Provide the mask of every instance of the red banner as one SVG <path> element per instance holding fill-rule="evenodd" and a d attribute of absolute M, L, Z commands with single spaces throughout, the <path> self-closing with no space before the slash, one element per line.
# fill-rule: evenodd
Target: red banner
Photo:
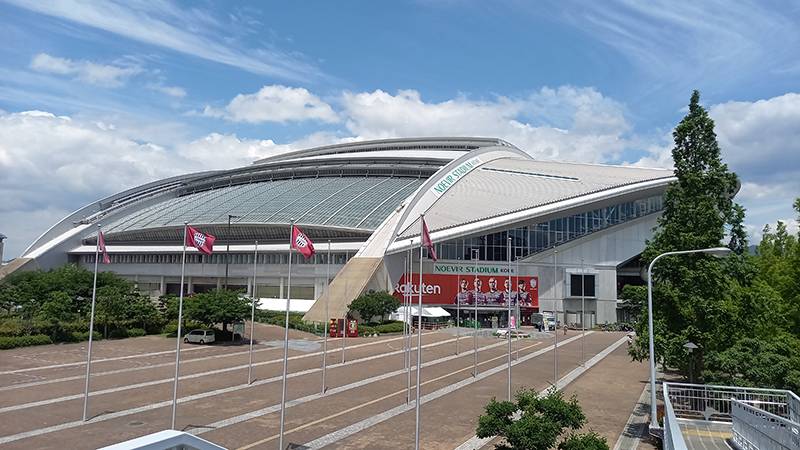
<path fill-rule="evenodd" d="M 455 305 L 457 300 L 463 305 L 474 305 L 477 300 L 477 306 L 507 306 L 506 302 L 510 299 L 512 305 L 516 305 L 518 301 L 521 307 L 539 307 L 538 276 L 511 276 L 511 284 L 513 288 L 508 290 L 508 276 L 483 276 L 444 274 L 425 274 L 423 276 L 423 287 L 422 291 L 424 304 L 449 305 Z M 411 284 L 407 283 L 405 273 L 395 286 L 394 296 L 402 300 L 404 293 L 411 292 L 414 296 L 415 303 L 419 294 L 419 274 L 412 274 Z M 475 281 L 477 277 L 477 294 L 476 292 Z"/>

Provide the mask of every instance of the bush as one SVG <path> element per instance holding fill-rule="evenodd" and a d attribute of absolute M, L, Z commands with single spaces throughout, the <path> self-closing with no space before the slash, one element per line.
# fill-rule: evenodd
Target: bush
<path fill-rule="evenodd" d="M 25 334 L 25 328 L 22 321 L 16 318 L 10 318 L 0 322 L 0 336 L 21 336 Z"/>
<path fill-rule="evenodd" d="M 20 347 L 51 344 L 53 343 L 50 337 L 46 335 L 30 335 L 26 336 L 22 336 L 0 337 L 0 349 L 8 349 Z"/>
<path fill-rule="evenodd" d="M 404 323 L 401 321 L 395 321 L 376 326 L 374 330 L 381 334 L 390 333 L 399 333 L 403 332 L 404 328 Z"/>
<path fill-rule="evenodd" d="M 132 328 L 127 330 L 127 333 L 128 337 L 139 337 L 144 336 L 146 335 L 146 331 L 144 329 L 140 328 Z"/>
<path fill-rule="evenodd" d="M 88 331 L 83 332 L 73 332 L 70 334 L 70 338 L 69 342 L 79 342 L 88 341 L 89 337 Z M 102 333 L 95 331 L 93 334 L 93 340 L 95 341 L 103 339 Z"/>
<path fill-rule="evenodd" d="M 367 326 L 369 325 L 359 325 L 358 328 L 358 332 L 359 336 L 366 336 L 371 335 L 377 332 L 375 327 Z"/>

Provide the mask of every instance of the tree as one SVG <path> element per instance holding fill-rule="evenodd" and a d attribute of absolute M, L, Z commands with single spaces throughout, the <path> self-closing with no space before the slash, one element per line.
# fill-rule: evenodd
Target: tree
<path fill-rule="evenodd" d="M 558 447 L 559 450 L 605 450 L 609 448 L 607 441 L 605 438 L 592 431 L 592 432 L 581 434 L 570 434 Z"/>
<path fill-rule="evenodd" d="M 349 310 L 357 312 L 363 321 L 370 322 L 376 316 L 381 316 L 381 321 L 384 316 L 397 310 L 400 306 L 400 301 L 386 291 L 372 291 L 363 294 L 351 302 L 348 306 Z"/>
<path fill-rule="evenodd" d="M 714 122 L 699 102 L 699 92 L 694 91 L 691 97 L 688 113 L 673 131 L 674 145 L 672 152 L 677 180 L 668 187 L 664 196 L 664 210 L 653 238 L 648 242 L 641 260 L 647 265 L 659 254 L 669 251 L 718 247 L 724 238 L 726 226 L 739 219 L 739 211 L 734 208 L 732 198 L 738 187 L 737 177 L 722 163 L 714 129 Z M 718 260 L 704 253 L 662 258 L 654 269 L 654 319 L 656 355 L 669 366 L 678 368 L 687 373 L 688 359 L 683 346 L 688 340 L 698 345 L 696 370 L 702 370 L 704 352 L 722 350 L 732 341 L 743 318 L 740 308 L 728 296 L 731 279 Z M 638 342 L 632 346 L 632 356 L 637 359 L 647 358 L 647 316 L 643 314 L 636 327 Z"/>
<path fill-rule="evenodd" d="M 524 389 L 517 392 L 515 402 L 491 400 L 485 409 L 485 414 L 480 416 L 475 434 L 482 439 L 497 436 L 502 437 L 503 441 L 494 447 L 498 450 L 543 450 L 556 448 L 559 439 L 566 430 L 572 432 L 557 447 L 566 450 L 589 449 L 607 450 L 608 446 L 604 439 L 593 433 L 583 434 L 573 434 L 586 423 L 586 418 L 574 394 L 569 400 L 564 400 L 562 392 L 553 389 L 542 395 L 533 390 Z"/>
<path fill-rule="evenodd" d="M 732 210 L 730 220 L 730 237 L 728 247 L 735 253 L 739 255 L 743 254 L 747 251 L 748 245 L 747 233 L 744 227 L 745 210 L 740 204 L 734 204 Z"/>
<path fill-rule="evenodd" d="M 199 294 L 184 299 L 184 317 L 189 320 L 194 320 L 200 322 L 209 327 L 221 322 L 223 332 L 227 331 L 227 324 L 243 320 L 248 316 L 251 310 L 251 303 L 249 299 L 241 296 L 238 291 L 221 289 Z"/>

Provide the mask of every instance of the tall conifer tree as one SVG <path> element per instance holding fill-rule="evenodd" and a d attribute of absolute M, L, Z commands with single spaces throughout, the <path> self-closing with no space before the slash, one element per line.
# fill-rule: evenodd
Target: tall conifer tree
<path fill-rule="evenodd" d="M 714 130 L 714 122 L 700 103 L 699 91 L 694 91 L 691 97 L 688 113 L 673 131 L 674 145 L 672 152 L 677 180 L 668 187 L 664 197 L 664 210 L 653 238 L 648 243 L 643 255 L 643 262 L 647 264 L 660 254 L 669 251 L 699 249 L 723 245 L 726 225 L 736 220 L 740 211 L 735 209 L 732 199 L 738 188 L 738 179 L 721 160 L 720 150 Z M 695 353 L 694 373 L 698 374 L 702 369 L 704 352 L 717 350 L 731 336 L 730 321 L 739 315 L 737 306 L 726 299 L 729 276 L 714 257 L 702 254 L 661 258 L 653 270 L 654 284 L 654 325 L 656 337 L 656 357 L 670 366 L 688 371 L 689 365 L 684 344 L 690 341 L 701 347 Z M 632 350 L 632 355 L 639 360 L 647 357 L 647 317 L 644 313 L 637 329 L 640 338 Z"/>

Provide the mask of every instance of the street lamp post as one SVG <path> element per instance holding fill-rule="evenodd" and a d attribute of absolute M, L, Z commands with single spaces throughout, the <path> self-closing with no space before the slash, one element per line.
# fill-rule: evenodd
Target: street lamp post
<path fill-rule="evenodd" d="M 655 367 L 654 346 L 653 317 L 652 294 L 652 269 L 657 260 L 665 256 L 678 255 L 697 253 L 705 253 L 720 257 L 725 256 L 730 253 L 730 249 L 726 247 L 716 247 L 712 248 L 666 252 L 659 255 L 652 260 L 648 267 L 647 277 L 648 299 L 648 323 L 649 345 L 650 383 L 650 396 L 651 406 L 650 429 L 658 428 L 656 405 Z"/>

